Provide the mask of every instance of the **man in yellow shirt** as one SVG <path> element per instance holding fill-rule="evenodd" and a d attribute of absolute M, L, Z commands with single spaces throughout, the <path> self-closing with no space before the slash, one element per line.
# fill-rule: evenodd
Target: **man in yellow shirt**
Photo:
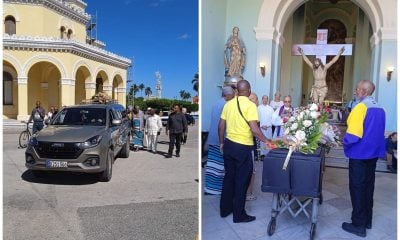
<path fill-rule="evenodd" d="M 219 138 L 220 148 L 223 153 L 225 173 L 220 203 L 220 211 L 221 217 L 225 217 L 233 212 L 233 222 L 237 223 L 254 221 L 257 217 L 248 215 L 245 210 L 246 193 L 253 170 L 253 165 L 251 153 L 254 144 L 253 135 L 270 147 L 274 145 L 263 135 L 257 123 L 258 119 L 258 113 L 256 105 L 248 99 L 251 92 L 248 80 L 240 80 L 237 85 L 238 96 L 226 103 L 221 114 L 219 125 Z M 226 137 L 224 141 L 225 131 L 226 129 Z"/>

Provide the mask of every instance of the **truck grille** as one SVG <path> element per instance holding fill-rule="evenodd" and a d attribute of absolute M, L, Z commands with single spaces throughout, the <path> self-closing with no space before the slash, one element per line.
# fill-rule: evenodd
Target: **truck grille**
<path fill-rule="evenodd" d="M 79 157 L 79 156 L 83 151 L 84 150 L 80 148 L 75 145 L 75 143 L 65 143 L 43 142 L 38 142 L 38 144 L 35 148 L 35 149 L 41 158 L 60 159 L 75 159 Z"/>

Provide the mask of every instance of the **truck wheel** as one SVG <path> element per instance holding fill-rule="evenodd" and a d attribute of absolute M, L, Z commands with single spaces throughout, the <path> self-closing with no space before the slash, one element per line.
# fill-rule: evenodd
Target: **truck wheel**
<path fill-rule="evenodd" d="M 112 173 L 113 157 L 113 150 L 109 149 L 108 152 L 106 162 L 106 169 L 102 172 L 101 172 L 99 177 L 101 182 L 108 182 L 110 181 L 112 177 Z"/>
<path fill-rule="evenodd" d="M 130 153 L 130 142 L 129 137 L 126 142 L 120 151 L 118 155 L 118 157 L 124 158 L 128 158 Z"/>

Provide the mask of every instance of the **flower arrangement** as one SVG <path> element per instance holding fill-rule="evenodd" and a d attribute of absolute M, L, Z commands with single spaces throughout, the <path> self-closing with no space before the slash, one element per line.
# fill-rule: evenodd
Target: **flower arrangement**
<path fill-rule="evenodd" d="M 331 147 L 339 141 L 338 133 L 338 129 L 326 123 L 328 116 L 327 111 L 320 112 L 317 104 L 311 104 L 307 107 L 302 107 L 295 110 L 293 114 L 283 126 L 285 128 L 283 139 L 278 141 L 277 144 L 279 147 L 288 148 L 289 151 L 283 166 L 283 170 L 286 170 L 290 157 L 294 151 L 299 151 L 306 154 L 314 152 L 321 143 Z"/>

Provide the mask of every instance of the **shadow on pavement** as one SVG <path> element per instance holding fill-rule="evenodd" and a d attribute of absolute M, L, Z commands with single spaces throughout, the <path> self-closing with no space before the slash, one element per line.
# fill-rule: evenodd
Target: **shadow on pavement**
<path fill-rule="evenodd" d="M 35 176 L 31 170 L 27 170 L 21 174 L 21 178 L 25 181 L 33 183 L 47 184 L 60 185 L 84 185 L 93 184 L 99 182 L 99 177 L 95 174 L 72 173 L 68 172 L 44 172 L 37 175 L 39 176 Z"/>

